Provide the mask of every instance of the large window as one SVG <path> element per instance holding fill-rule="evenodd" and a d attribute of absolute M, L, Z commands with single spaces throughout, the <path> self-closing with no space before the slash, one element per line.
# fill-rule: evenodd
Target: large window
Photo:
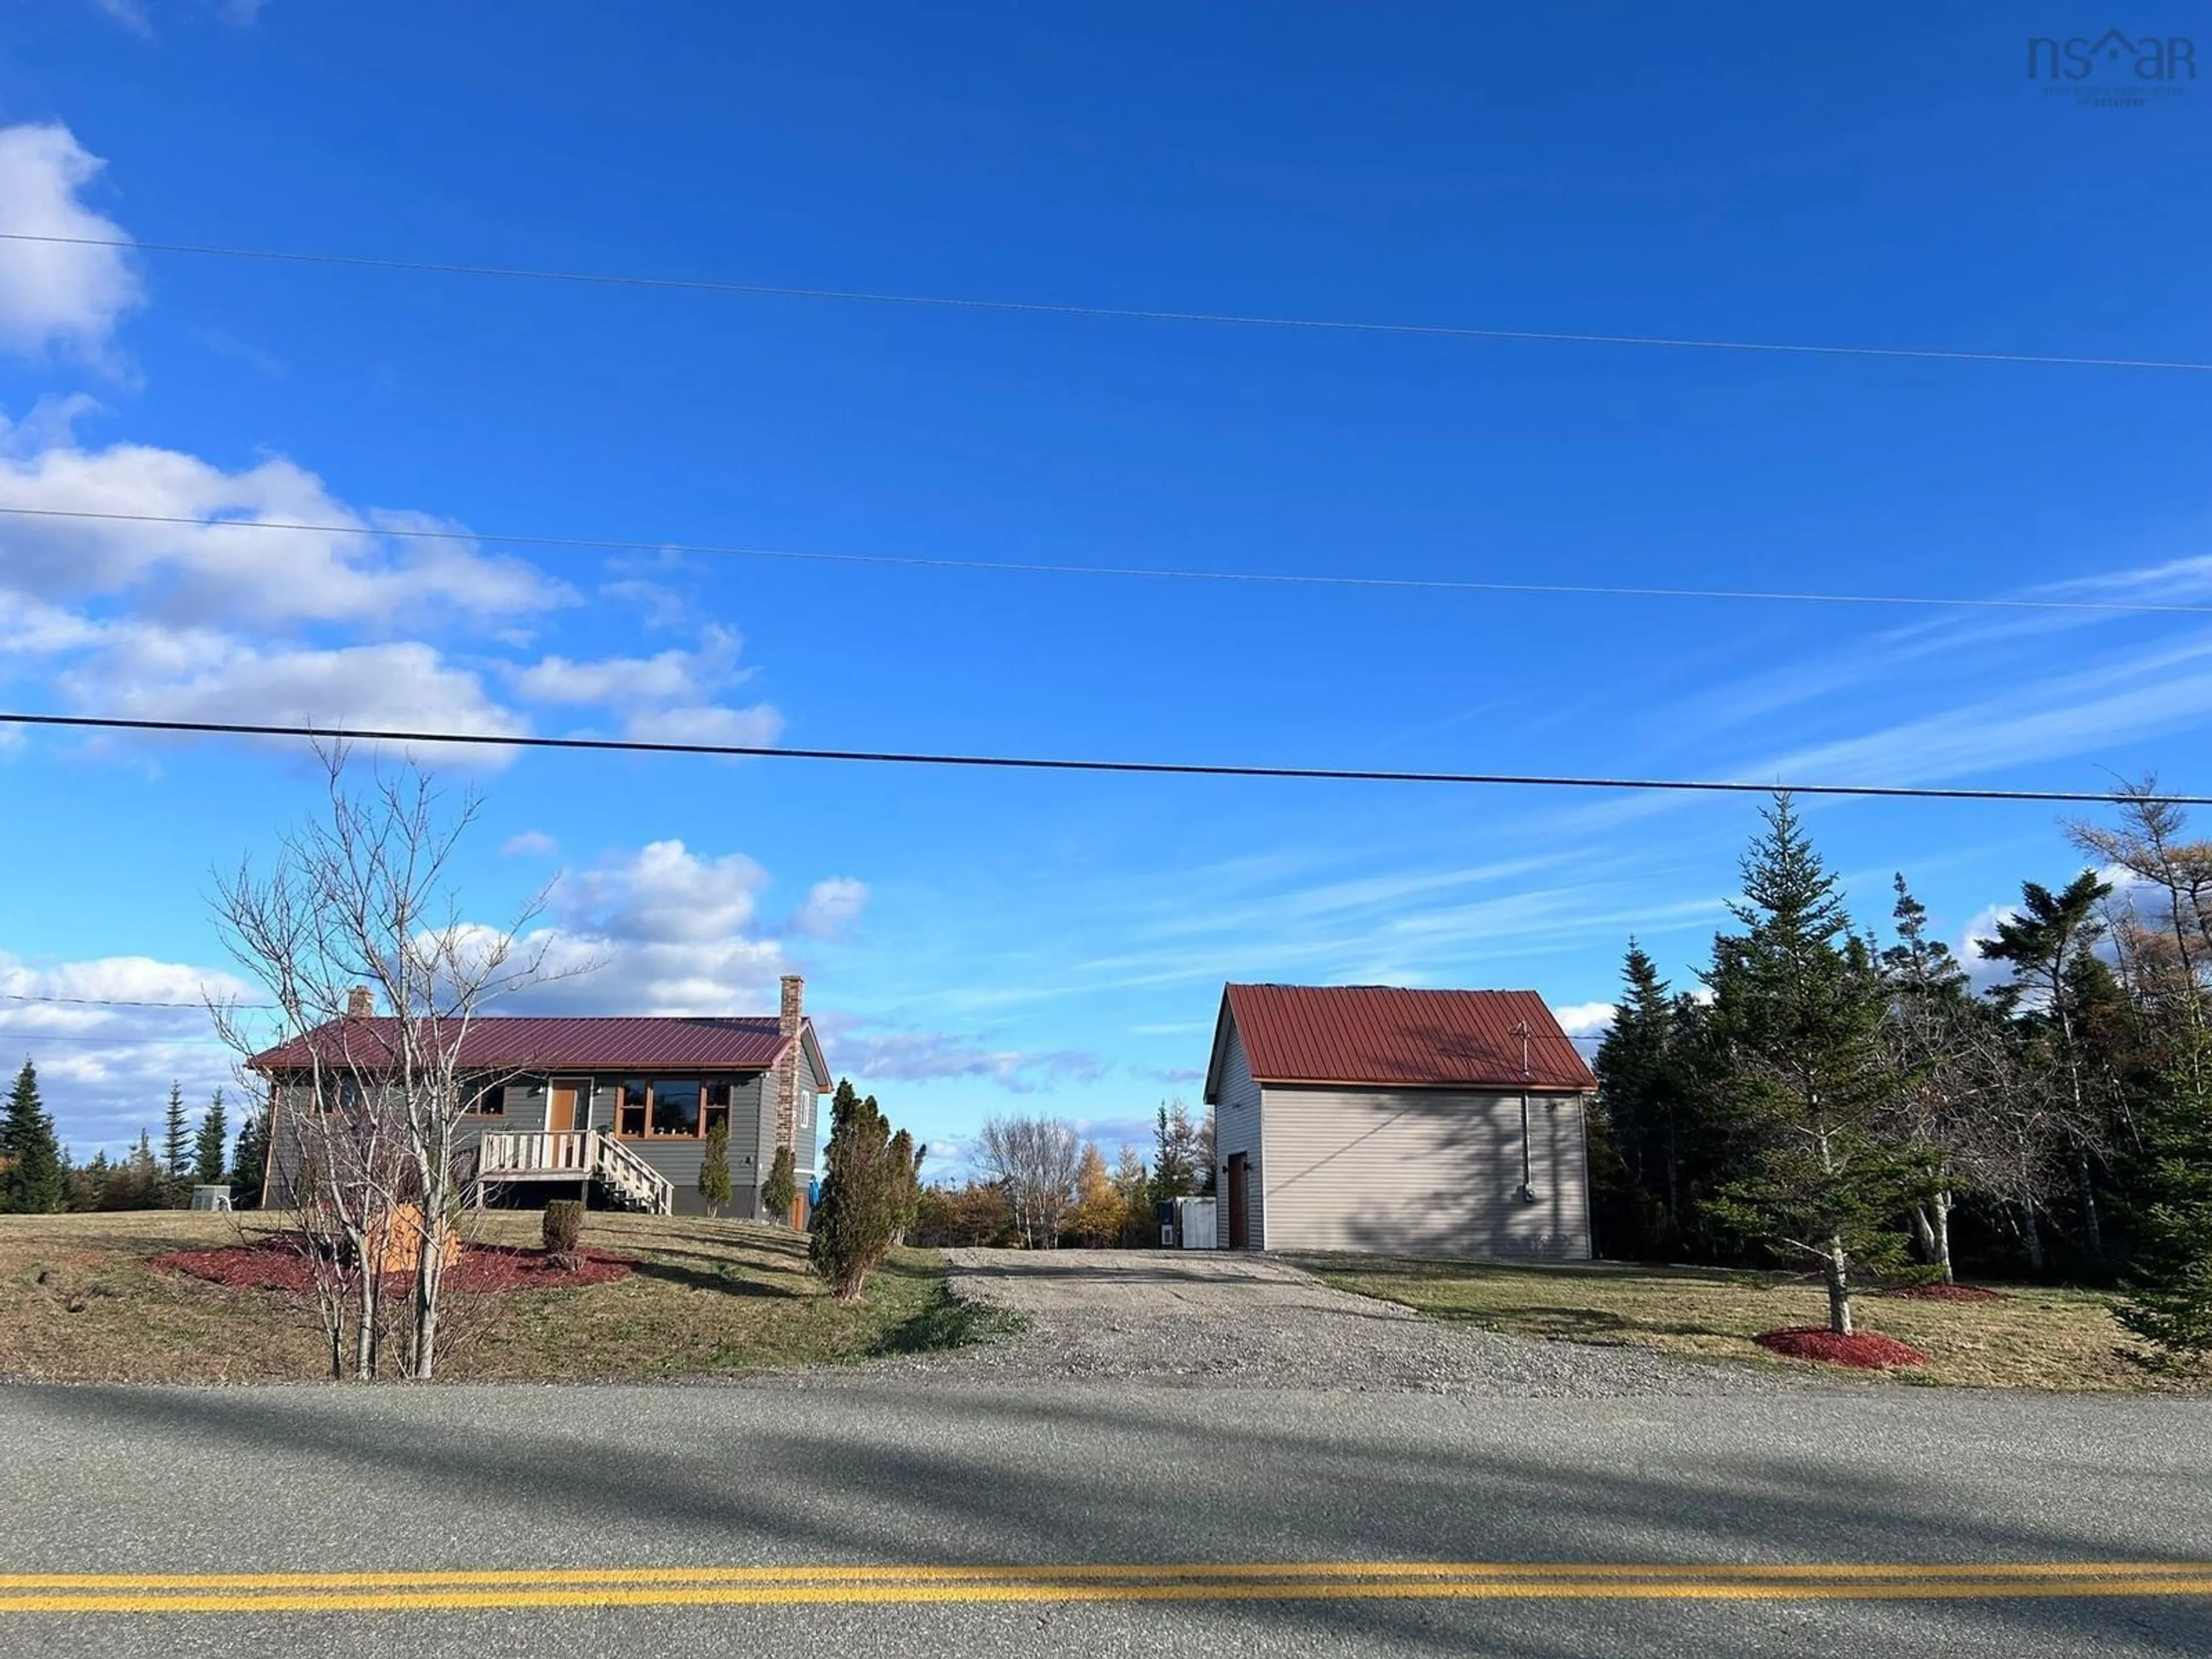
<path fill-rule="evenodd" d="M 730 1120 L 734 1086 L 729 1080 L 703 1081 L 696 1079 L 627 1079 L 621 1083 L 616 1125 L 617 1135 L 626 1138 L 701 1138 L 717 1124 Z"/>
<path fill-rule="evenodd" d="M 700 1134 L 702 1087 L 698 1081 L 655 1079 L 651 1085 L 651 1133 L 656 1136 L 680 1136 L 696 1138 Z"/>
<path fill-rule="evenodd" d="M 464 1081 L 463 1091 L 466 1103 L 465 1110 L 472 1115 L 504 1116 L 507 1085 L 503 1080 L 475 1079 Z"/>

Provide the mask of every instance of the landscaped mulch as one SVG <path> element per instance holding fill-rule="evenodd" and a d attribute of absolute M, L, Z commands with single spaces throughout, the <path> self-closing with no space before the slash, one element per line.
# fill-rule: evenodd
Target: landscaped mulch
<path fill-rule="evenodd" d="M 1760 1346 L 1787 1357 L 1869 1370 L 1883 1370 L 1928 1364 L 1928 1356 L 1893 1338 L 1875 1332 L 1859 1332 L 1849 1336 L 1839 1336 L 1824 1327 L 1799 1327 L 1762 1332 L 1752 1339 Z"/>
<path fill-rule="evenodd" d="M 1965 1284 L 1929 1283 L 1922 1285 L 1896 1287 L 1881 1292 L 1884 1296 L 1908 1299 L 1966 1303 L 1983 1303 L 2012 1299 L 2008 1292 Z"/>
<path fill-rule="evenodd" d="M 556 1262 L 544 1250 L 470 1243 L 445 1278 L 448 1288 L 463 1293 L 568 1288 L 606 1283 L 629 1276 L 634 1265 L 629 1259 L 599 1251 L 583 1250 L 567 1264 Z M 151 1258 L 149 1266 L 230 1287 L 306 1293 L 313 1286 L 308 1266 L 297 1244 L 281 1235 L 219 1248 L 176 1252 Z M 410 1274 L 392 1274 L 387 1278 L 404 1284 Z"/>

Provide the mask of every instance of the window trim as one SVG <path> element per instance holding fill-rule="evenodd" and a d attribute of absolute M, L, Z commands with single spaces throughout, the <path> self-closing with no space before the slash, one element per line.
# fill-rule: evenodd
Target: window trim
<path fill-rule="evenodd" d="M 710 1111 L 724 1114 L 734 1135 L 737 1126 L 736 1091 L 738 1082 L 751 1073 L 672 1072 L 665 1077 L 624 1075 L 615 1079 L 616 1105 L 613 1133 L 616 1139 L 626 1141 L 702 1142 L 706 1136 Z M 654 1131 L 655 1085 L 659 1082 L 681 1083 L 696 1086 L 700 1091 L 696 1126 L 690 1133 Z M 624 1086 L 630 1083 L 643 1083 L 645 1092 L 641 1132 L 634 1133 L 623 1128 Z M 726 1091 L 726 1103 L 720 1106 L 709 1106 L 709 1092 L 719 1086 Z"/>

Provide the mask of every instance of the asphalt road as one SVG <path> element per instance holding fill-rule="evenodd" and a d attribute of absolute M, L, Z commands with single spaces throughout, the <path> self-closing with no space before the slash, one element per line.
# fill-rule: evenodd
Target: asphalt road
<path fill-rule="evenodd" d="M 922 1566 L 1397 1562 L 1691 1564 L 2212 1562 L 2212 1407 L 2186 1400 L 2039 1397 L 1899 1389 L 1595 1401 L 1148 1389 L 1134 1383 L 1004 1389 L 858 1374 L 719 1387 L 180 1390 L 50 1386 L 0 1392 L 0 1654 L 567 1655 L 814 1654 L 1334 1653 L 1997 1655 L 2212 1653 L 2212 1595 L 2081 1596 L 2047 1574 L 1936 1597 L 1838 1598 L 1862 1579 L 1784 1594 L 1672 1574 L 1636 1587 L 1532 1593 L 1462 1572 L 1448 1595 L 1378 1586 L 1286 1595 L 1247 1571 L 1218 1581 L 1101 1579 L 1073 1600 L 1068 1583 L 775 1580 L 732 1588 L 728 1570 L 868 1563 Z M 354 1573 L 398 1573 L 395 1586 L 323 1585 L 364 1605 L 179 1612 L 162 1589 L 98 1593 L 146 1611 L 33 1611 L 22 1575 Z M 550 1573 L 693 1569 L 688 1587 L 566 1588 Z M 461 1589 L 421 1582 L 430 1570 L 508 1570 L 520 1581 Z M 198 1585 L 218 1604 L 270 1593 Z"/>

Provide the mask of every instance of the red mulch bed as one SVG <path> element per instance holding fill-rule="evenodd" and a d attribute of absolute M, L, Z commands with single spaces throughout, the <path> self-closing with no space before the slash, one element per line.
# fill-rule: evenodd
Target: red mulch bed
<path fill-rule="evenodd" d="M 542 1250 L 473 1244 L 464 1247 L 459 1261 L 446 1273 L 447 1288 L 464 1292 L 566 1288 L 604 1283 L 626 1276 L 633 1270 L 630 1260 L 599 1251 L 583 1250 L 570 1266 L 557 1265 Z M 295 1242 L 276 1237 L 237 1245 L 167 1254 L 151 1259 L 150 1266 L 231 1287 L 307 1293 L 313 1288 L 309 1268 Z M 411 1280 L 411 1273 L 387 1276 L 402 1284 Z"/>
<path fill-rule="evenodd" d="M 1889 1289 L 1881 1294 L 1901 1298 L 1967 1303 L 1978 1303 L 2010 1299 L 2010 1292 L 1964 1284 L 1943 1284 L 1939 1282 Z"/>
<path fill-rule="evenodd" d="M 1859 1332 L 1849 1337 L 1838 1336 L 1822 1326 L 1778 1329 L 1760 1334 L 1753 1340 L 1768 1349 L 1789 1357 L 1871 1370 L 1928 1364 L 1928 1357 L 1897 1340 L 1878 1333 Z"/>

